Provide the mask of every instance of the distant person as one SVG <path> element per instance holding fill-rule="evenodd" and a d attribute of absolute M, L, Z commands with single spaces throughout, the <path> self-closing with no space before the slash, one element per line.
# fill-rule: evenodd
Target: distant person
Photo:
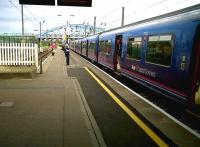
<path fill-rule="evenodd" d="M 56 47 L 56 43 L 54 42 L 52 42 L 50 46 L 52 50 L 52 54 L 54 57 Z"/>
<path fill-rule="evenodd" d="M 65 46 L 65 50 L 66 60 L 67 65 L 69 65 L 70 52 L 70 48 L 68 44 L 66 42 Z"/>

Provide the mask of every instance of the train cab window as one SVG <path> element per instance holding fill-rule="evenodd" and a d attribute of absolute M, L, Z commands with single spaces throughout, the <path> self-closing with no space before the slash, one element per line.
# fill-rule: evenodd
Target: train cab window
<path fill-rule="evenodd" d="M 149 36 L 148 44 L 147 44 L 146 61 L 148 62 L 162 65 L 166 66 L 170 66 L 171 65 L 172 51 L 173 47 L 172 43 L 172 35 L 160 35 L 155 36 Z"/>
<path fill-rule="evenodd" d="M 129 38 L 127 48 L 127 58 L 132 59 L 140 60 L 141 59 L 141 55 L 142 41 L 142 37 L 137 37 L 133 38 Z"/>

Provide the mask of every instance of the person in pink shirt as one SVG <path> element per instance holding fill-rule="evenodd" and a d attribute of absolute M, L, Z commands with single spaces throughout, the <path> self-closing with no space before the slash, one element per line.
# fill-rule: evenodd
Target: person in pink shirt
<path fill-rule="evenodd" d="M 52 50 L 52 54 L 54 57 L 56 47 L 56 43 L 54 42 L 52 42 L 50 46 Z"/>

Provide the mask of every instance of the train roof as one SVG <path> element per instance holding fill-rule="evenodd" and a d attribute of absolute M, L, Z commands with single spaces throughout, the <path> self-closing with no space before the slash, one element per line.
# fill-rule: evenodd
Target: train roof
<path fill-rule="evenodd" d="M 98 34 L 95 34 L 95 35 L 84 37 L 86 38 L 79 39 L 82 41 L 91 40 L 92 39 L 96 39 L 97 36 L 98 38 Z"/>
<path fill-rule="evenodd" d="M 103 35 L 115 34 L 127 31 L 131 29 L 142 27 L 146 26 L 145 27 L 158 24 L 164 24 L 172 22 L 179 22 L 189 20 L 196 20 L 200 21 L 200 4 L 199 4 L 186 8 L 173 12 L 172 12 L 158 16 L 144 20 L 136 22 L 126 25 L 122 27 L 115 28 L 107 31 L 105 31 L 99 34 L 100 36 Z"/>

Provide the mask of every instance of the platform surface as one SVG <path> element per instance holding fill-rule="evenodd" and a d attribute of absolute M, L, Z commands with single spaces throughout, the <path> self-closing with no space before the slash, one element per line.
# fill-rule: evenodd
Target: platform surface
<path fill-rule="evenodd" d="M 36 78 L 30 79 L 15 78 L 11 79 L 0 79 L 0 146 L 7 147 L 95 147 L 118 147 L 125 146 L 129 147 L 136 146 L 159 146 L 159 143 L 154 140 L 155 138 L 142 129 L 135 120 L 131 119 L 129 115 L 118 105 L 98 82 L 91 75 L 86 69 L 88 69 L 123 103 L 132 111 L 137 114 L 140 119 L 168 146 L 200 146 L 200 140 L 144 101 L 140 99 L 134 94 L 89 63 L 82 59 L 76 53 L 70 52 L 70 65 L 66 66 L 66 59 L 62 50 L 57 50 L 55 56 L 51 56 L 46 63 L 43 74 L 37 74 Z"/>
<path fill-rule="evenodd" d="M 80 97 L 80 89 L 77 85 L 77 80 L 74 78 L 68 78 L 65 74 L 64 68 L 65 66 L 65 59 L 64 54 L 60 49 L 55 56 L 49 58 L 49 66 L 43 74 L 39 75 L 32 79 L 20 79 L 22 78 L 4 79 L 0 79 L 0 146 L 3 147 L 61 147 L 76 147 L 74 146 L 88 147 L 97 146 L 97 142 L 93 133 Z"/>

